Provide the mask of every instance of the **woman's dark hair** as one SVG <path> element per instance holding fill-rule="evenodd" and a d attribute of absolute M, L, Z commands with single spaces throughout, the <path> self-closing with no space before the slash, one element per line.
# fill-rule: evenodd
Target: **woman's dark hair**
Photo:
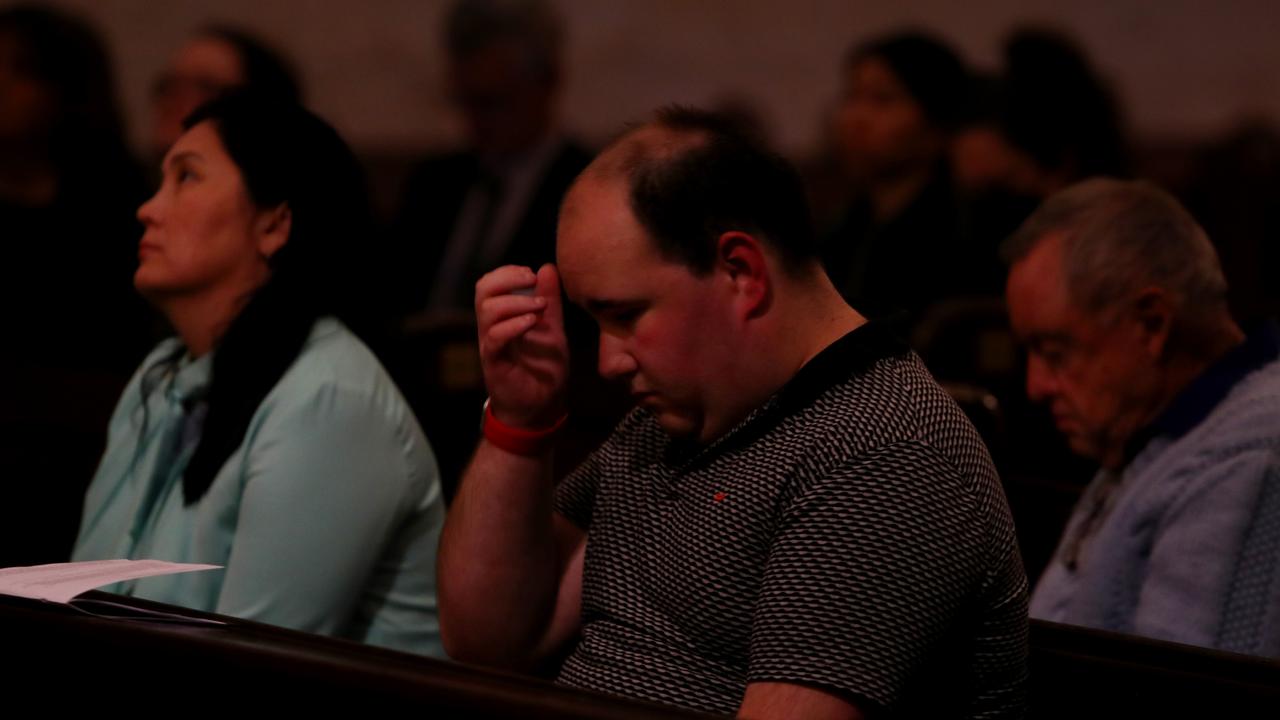
<path fill-rule="evenodd" d="M 912 30 L 887 35 L 853 46 L 846 56 L 846 66 L 851 68 L 864 60 L 875 58 L 886 63 L 922 109 L 927 120 L 933 127 L 945 131 L 954 131 L 963 119 L 969 91 L 969 73 L 963 61 L 946 43 L 928 33 Z"/>
<path fill-rule="evenodd" d="M 236 53 L 240 61 L 244 82 L 240 87 L 249 92 L 286 102 L 301 103 L 303 98 L 297 74 L 288 61 L 279 53 L 254 36 L 236 27 L 218 24 L 205 27 L 198 32 L 196 36 L 215 39 L 230 45 Z"/>
<path fill-rule="evenodd" d="M 1003 132 L 1012 144 L 1029 155 L 1044 170 L 1067 170 L 1070 178 L 1077 179 L 1098 175 L 1123 176 L 1129 172 L 1129 159 L 1120 108 L 1108 85 L 1096 72 L 1083 51 L 1068 37 L 1052 29 L 1024 28 L 1011 33 L 1004 46 L 1005 71 Z"/>
<path fill-rule="evenodd" d="M 317 318 L 331 314 L 350 321 L 354 298 L 345 292 L 359 285 L 351 278 L 353 250 L 370 237 L 371 216 L 363 172 L 353 153 L 332 127 L 298 104 L 254 93 L 229 93 L 202 106 L 183 122 L 186 129 L 207 121 L 217 133 L 228 155 L 238 167 L 251 200 L 262 209 L 287 205 L 292 225 L 286 244 L 271 257 L 271 279 L 258 290 L 218 343 L 213 357 L 203 430 L 184 476 L 184 497 L 188 505 L 200 499 L 229 455 L 242 443 L 248 424 L 259 405 L 298 356 Z"/>

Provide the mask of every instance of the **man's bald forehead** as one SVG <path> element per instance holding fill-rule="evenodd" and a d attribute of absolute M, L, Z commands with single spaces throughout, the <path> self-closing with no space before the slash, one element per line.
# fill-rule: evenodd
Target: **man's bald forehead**
<path fill-rule="evenodd" d="M 638 167 L 647 162 L 665 161 L 706 144 L 708 140 L 708 133 L 698 130 L 669 127 L 659 122 L 651 122 L 628 131 L 605 148 L 586 169 L 579 180 L 591 176 L 597 180 L 627 177 Z"/>
<path fill-rule="evenodd" d="M 561 221 L 583 209 L 592 193 L 583 191 L 590 186 L 624 190 L 611 195 L 610 203 L 624 202 L 650 240 L 669 258 L 681 262 L 700 274 L 710 272 L 715 262 L 715 238 L 730 230 L 750 234 L 777 250 L 788 270 L 808 273 L 816 261 L 816 245 L 802 183 L 794 169 L 759 139 L 719 114 L 675 106 L 660 110 L 654 121 L 630 130 L 609 145 L 581 175 L 565 199 Z"/>
<path fill-rule="evenodd" d="M 665 161 L 707 142 L 707 134 L 698 130 L 674 129 L 657 122 L 652 122 L 630 129 L 605 147 L 571 185 L 562 203 L 561 216 L 573 212 L 592 187 L 598 188 L 615 184 L 630 185 L 631 178 L 638 168 L 656 161 Z"/>

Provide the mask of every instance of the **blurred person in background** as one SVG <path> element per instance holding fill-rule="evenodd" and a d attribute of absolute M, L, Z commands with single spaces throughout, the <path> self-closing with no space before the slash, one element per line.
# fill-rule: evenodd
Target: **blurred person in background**
<path fill-rule="evenodd" d="M 198 106 L 231 89 L 244 88 L 284 101 L 301 102 L 300 80 L 290 62 L 264 42 L 244 30 L 226 25 L 211 25 L 198 31 L 171 57 L 168 65 L 155 82 L 152 99 L 152 131 L 151 150 L 156 161 L 161 159 L 176 139 L 184 132 L 183 121 Z"/>
<path fill-rule="evenodd" d="M 458 413 L 470 413 L 484 397 L 478 358 L 474 351 L 474 287 L 482 274 L 506 263 L 536 267 L 554 261 L 557 217 L 562 197 L 592 155 L 562 131 L 556 110 L 564 80 L 562 22 L 549 3 L 542 0 L 459 0 L 445 17 L 444 38 L 449 91 L 466 130 L 466 148 L 425 158 L 411 173 L 392 223 L 389 252 L 392 259 L 385 272 L 396 313 L 403 321 L 405 338 L 393 363 L 393 372 L 420 413 L 430 436 L 442 438 L 441 464 L 448 492 L 478 438 L 476 426 L 456 423 Z M 585 314 L 574 308 L 566 317 L 575 362 L 570 401 L 576 410 L 560 451 L 567 470 L 590 449 L 595 446 L 625 409 L 625 398 L 601 384 L 592 371 L 597 331 Z"/>
<path fill-rule="evenodd" d="M 102 442 L 101 431 L 115 396 L 147 348 L 152 317 L 130 286 L 139 228 L 133 211 L 145 196 L 145 176 L 127 150 L 116 100 L 111 61 L 98 34 L 81 20 L 47 7 L 15 5 L 0 10 L 0 235 L 4 240 L 4 259 L 0 266 L 0 324 L 4 329 L 6 351 L 0 355 L 0 475 L 7 478 L 0 499 L 0 566 L 65 560 L 75 533 L 75 508 Z"/>
<path fill-rule="evenodd" d="M 1130 157 L 1120 107 L 1106 81 L 1098 74 L 1081 48 L 1071 38 L 1052 30 L 1031 27 L 1014 30 L 1005 42 L 1002 72 L 982 83 L 974 101 L 977 106 L 965 128 L 957 134 L 951 151 L 956 182 L 967 191 L 993 190 L 1038 201 L 1076 181 L 1095 176 L 1125 177 L 1130 171 Z"/>
<path fill-rule="evenodd" d="M 536 266 L 554 259 L 556 217 L 561 197 L 592 156 L 560 131 L 556 110 L 563 78 L 561 22 L 547 3 L 540 0 L 460 0 L 445 17 L 445 41 L 450 95 L 464 123 L 468 147 L 424 160 L 407 181 L 393 229 L 402 275 L 398 283 L 404 311 L 471 312 L 476 279 L 492 268 L 511 263 Z"/>
<path fill-rule="evenodd" d="M 968 73 L 963 63 L 949 47 L 930 35 L 912 32 L 884 36 L 854 47 L 845 62 L 845 94 L 836 119 L 836 146 L 855 185 L 851 203 L 842 221 L 824 243 L 824 265 L 845 300 L 876 318 L 904 312 L 908 324 L 933 302 L 963 291 L 965 251 L 961 240 L 960 215 L 951 180 L 947 154 L 951 136 L 960 121 L 968 91 Z"/>

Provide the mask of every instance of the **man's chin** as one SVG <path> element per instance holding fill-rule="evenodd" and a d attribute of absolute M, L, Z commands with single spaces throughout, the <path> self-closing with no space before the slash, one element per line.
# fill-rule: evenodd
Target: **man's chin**
<path fill-rule="evenodd" d="M 684 440 L 698 436 L 698 427 L 690 418 L 667 409 L 646 406 L 647 410 L 653 414 L 657 423 L 662 430 L 674 440 Z"/>
<path fill-rule="evenodd" d="M 1075 435 L 1067 434 L 1063 436 L 1067 445 L 1072 452 L 1079 455 L 1088 457 L 1091 453 L 1091 447 L 1084 439 Z"/>
<path fill-rule="evenodd" d="M 1069 449 L 1075 454 L 1088 459 L 1097 461 L 1101 459 L 1102 452 L 1098 443 L 1092 439 L 1082 434 L 1071 432 L 1063 432 L 1064 438 Z"/>

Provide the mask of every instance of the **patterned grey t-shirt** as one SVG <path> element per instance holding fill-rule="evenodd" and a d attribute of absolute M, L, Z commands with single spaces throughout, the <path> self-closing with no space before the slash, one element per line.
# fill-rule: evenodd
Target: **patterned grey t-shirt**
<path fill-rule="evenodd" d="M 632 412 L 603 446 L 557 488 L 556 509 L 588 533 L 583 579 L 581 635 L 557 680 L 568 685 L 710 711 L 734 712 L 749 682 L 783 682 L 818 687 L 848 698 L 867 709 L 890 709 L 906 716 L 1017 717 L 1024 711 L 1027 656 L 1027 586 L 1006 502 L 987 451 L 975 430 L 916 357 L 878 325 L 868 324 L 843 337 L 808 363 L 783 389 L 731 431 L 704 448 L 682 447 L 666 435 L 644 409 Z"/>

